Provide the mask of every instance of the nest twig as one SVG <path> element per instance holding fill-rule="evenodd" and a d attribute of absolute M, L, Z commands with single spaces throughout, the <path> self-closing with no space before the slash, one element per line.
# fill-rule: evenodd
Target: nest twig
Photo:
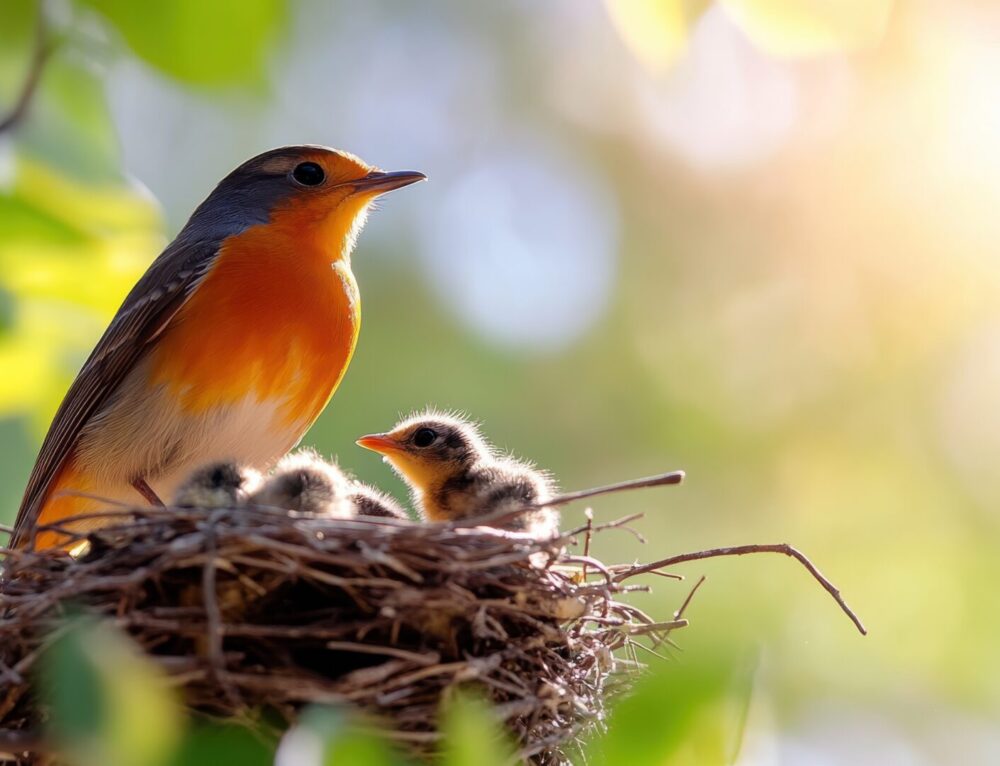
<path fill-rule="evenodd" d="M 668 622 L 656 620 L 621 600 L 622 594 L 643 587 L 629 583 L 634 576 L 694 558 L 752 552 L 742 548 L 688 554 L 651 565 L 608 566 L 589 555 L 590 534 L 626 525 L 632 518 L 601 525 L 587 524 L 549 541 L 468 523 L 414 524 L 385 519 L 336 520 L 251 508 L 233 510 L 149 508 L 105 511 L 117 524 L 87 535 L 91 551 L 79 559 L 53 552 L 7 549 L 0 604 L 0 743 L 31 742 L 45 714 L 30 685 L 34 665 L 72 603 L 105 616 L 132 636 L 181 689 L 188 708 L 203 714 L 261 721 L 264 709 L 290 723 L 307 703 L 349 703 L 370 713 L 391 738 L 420 755 L 435 750 L 436 722 L 441 700 L 456 686 L 472 682 L 483 688 L 520 744 L 522 757 L 539 764 L 565 763 L 579 739 L 603 726 L 608 696 L 629 677 L 637 645 L 654 652 L 685 624 L 683 605 Z M 762 546 L 798 558 L 861 626 L 834 589 L 801 554 L 786 546 Z M 583 554 L 570 552 L 581 534 L 586 539 Z"/>

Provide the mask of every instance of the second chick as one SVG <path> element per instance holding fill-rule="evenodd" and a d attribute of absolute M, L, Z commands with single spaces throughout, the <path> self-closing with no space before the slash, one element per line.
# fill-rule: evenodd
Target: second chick
<path fill-rule="evenodd" d="M 260 488 L 249 496 L 249 504 L 340 518 L 350 518 L 355 514 L 350 499 L 351 482 L 336 465 L 326 461 L 313 450 L 304 449 L 287 455 L 279 461 L 272 473 L 264 481 Z"/>
<path fill-rule="evenodd" d="M 251 504 L 338 518 L 352 518 L 356 516 L 384 517 L 408 520 L 408 516 L 401 506 L 391 497 L 372 487 L 350 478 L 334 463 L 325 460 L 313 450 L 305 449 L 288 455 L 279 462 L 272 473 L 247 501 Z"/>

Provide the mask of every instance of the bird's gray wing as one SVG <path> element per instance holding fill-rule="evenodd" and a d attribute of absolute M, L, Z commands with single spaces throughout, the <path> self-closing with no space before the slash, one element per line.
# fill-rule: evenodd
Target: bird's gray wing
<path fill-rule="evenodd" d="M 155 342 L 165 327 L 189 297 L 216 259 L 219 249 L 218 244 L 204 241 L 185 241 L 182 234 L 155 260 L 129 294 L 75 379 L 58 409 L 43 443 L 30 476 L 15 524 L 10 546 L 16 547 L 35 524 L 52 482 L 74 449 L 84 427 L 123 380 L 126 375 Z"/>

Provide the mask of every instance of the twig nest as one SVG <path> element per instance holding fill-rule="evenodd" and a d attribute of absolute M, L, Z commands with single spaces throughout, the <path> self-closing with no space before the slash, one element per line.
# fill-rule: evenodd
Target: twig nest
<path fill-rule="evenodd" d="M 563 763 L 576 740 L 603 722 L 607 695 L 620 675 L 612 654 L 639 634 L 662 629 L 637 610 L 615 599 L 626 587 L 597 561 L 569 555 L 574 533 L 546 539 L 464 523 L 416 524 L 389 519 L 336 519 L 247 508 L 231 509 L 144 509 L 121 516 L 125 523 L 90 534 L 90 552 L 76 559 L 60 553 L 10 552 L 1 597 L 0 658 L 6 668 L 16 668 L 16 680 L 0 694 L 0 729 L 30 729 L 44 717 L 27 685 L 37 648 L 61 619 L 63 605 L 70 602 L 104 615 L 126 630 L 179 684 L 192 711 L 244 719 L 267 709 L 292 721 L 303 704 L 345 702 L 359 707 L 381 720 L 389 736 L 417 752 L 433 751 L 440 700 L 456 684 L 477 683 L 494 702 L 528 758 L 537 763 Z"/>

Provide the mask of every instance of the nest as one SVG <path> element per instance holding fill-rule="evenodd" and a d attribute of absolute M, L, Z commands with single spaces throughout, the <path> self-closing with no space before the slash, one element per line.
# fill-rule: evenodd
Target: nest
<path fill-rule="evenodd" d="M 683 608 L 661 623 L 621 600 L 633 576 L 691 559 L 754 552 L 760 545 L 687 554 L 644 566 L 606 566 L 588 555 L 591 532 L 626 524 L 586 525 L 549 541 L 468 523 L 415 524 L 381 519 L 337 520 L 245 508 L 237 509 L 146 509 L 120 513 L 117 525 L 89 534 L 90 552 L 78 558 L 55 552 L 8 551 L 0 602 L 0 732 L 11 742 L 32 736 L 46 716 L 30 686 L 33 665 L 71 604 L 104 616 L 131 635 L 182 690 L 185 704 L 198 714 L 257 721 L 276 718 L 290 724 L 304 705 L 346 703 L 370 713 L 389 737 L 421 757 L 434 753 L 440 702 L 458 685 L 475 684 L 485 692 L 518 742 L 523 759 L 540 764 L 566 763 L 583 737 L 602 728 L 608 700 L 637 667 L 635 645 L 663 644 L 671 631 L 684 626 Z M 806 559 L 788 546 L 762 546 L 778 552 Z"/>
<path fill-rule="evenodd" d="M 379 718 L 391 737 L 418 751 L 432 750 L 441 696 L 460 683 L 476 683 L 484 689 L 521 745 L 523 755 L 541 764 L 562 762 L 567 744 L 602 721 L 608 693 L 617 676 L 612 654 L 644 634 L 660 641 L 684 620 L 660 624 L 616 598 L 630 587 L 604 565 L 567 553 L 579 529 L 549 541 L 491 528 L 454 524 L 414 524 L 384 520 L 334 520 L 243 508 L 236 510 L 175 509 L 135 511 L 125 523 L 89 535 L 91 551 L 79 559 L 55 553 L 9 552 L 2 598 L 4 617 L 0 627 L 0 662 L 12 682 L 0 698 L 0 729 L 34 729 L 42 717 L 28 683 L 32 663 L 71 603 L 105 616 L 126 631 L 182 686 L 185 703 L 198 713 L 246 719 L 262 710 L 275 711 L 288 723 L 306 703 L 351 703 Z"/>

